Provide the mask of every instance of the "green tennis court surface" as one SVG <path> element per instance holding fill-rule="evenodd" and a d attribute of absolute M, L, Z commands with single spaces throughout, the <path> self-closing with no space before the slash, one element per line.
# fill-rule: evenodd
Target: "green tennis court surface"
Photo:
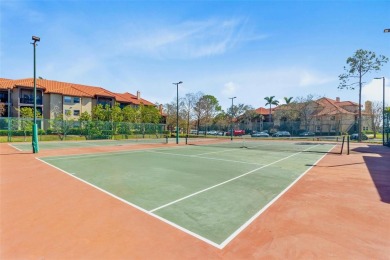
<path fill-rule="evenodd" d="M 242 230 L 273 201 L 334 146 L 330 144 L 314 144 L 300 145 L 300 151 L 295 147 L 290 151 L 270 151 L 254 149 L 231 149 L 216 147 L 190 145 L 172 148 L 164 148 L 112 153 L 40 158 L 41 160 L 62 170 L 119 198 L 164 221 L 219 248 L 223 247 L 230 241 Z M 283 144 L 292 146 L 297 144 Z"/>
<path fill-rule="evenodd" d="M 55 149 L 76 148 L 88 147 L 105 146 L 121 146 L 128 145 L 145 144 L 149 144 L 166 143 L 166 138 L 157 138 L 153 139 L 145 138 L 146 139 L 139 138 L 141 139 L 136 139 L 114 140 L 107 140 L 85 141 L 55 141 L 39 142 L 39 146 L 40 150 L 51 150 Z M 32 143 L 15 143 L 11 145 L 21 151 L 28 151 L 32 150 Z"/>

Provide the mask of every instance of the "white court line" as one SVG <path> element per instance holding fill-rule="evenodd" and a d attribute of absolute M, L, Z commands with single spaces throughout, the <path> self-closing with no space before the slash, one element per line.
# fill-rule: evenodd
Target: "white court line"
<path fill-rule="evenodd" d="M 225 184 L 235 180 L 243 177 L 254 172 L 274 164 L 299 154 L 303 152 L 316 146 L 318 145 L 316 145 L 301 151 L 293 154 L 273 162 L 266 165 L 264 165 L 248 172 L 230 179 L 226 181 L 220 183 L 207 188 L 191 194 L 171 202 L 163 205 L 152 210 L 150 210 L 150 212 L 154 212 L 161 209 L 177 203 L 186 199 L 190 198 L 199 194 L 207 191 Z"/>
<path fill-rule="evenodd" d="M 245 164 L 258 165 L 265 165 L 263 164 L 255 163 L 240 161 L 231 160 L 218 158 L 209 157 L 205 157 L 196 155 L 188 155 L 172 153 L 163 152 L 155 151 L 150 151 L 150 150 L 147 152 L 162 154 L 176 156 L 188 157 L 193 158 L 198 158 L 210 160 L 224 161 L 228 162 L 239 163 Z"/>
<path fill-rule="evenodd" d="M 8 144 L 8 145 L 17 150 L 22 152 L 25 150 L 22 150 L 9 143 Z"/>
<path fill-rule="evenodd" d="M 220 245 L 195 233 L 180 226 L 170 221 L 150 212 L 136 205 L 117 196 L 103 189 L 80 178 L 79 178 L 73 174 L 59 168 L 36 157 L 36 159 L 62 172 L 98 190 L 122 202 L 135 208 L 148 215 L 156 218 L 161 221 L 174 227 L 198 239 L 207 243 L 208 244 L 220 249 Z"/>
<path fill-rule="evenodd" d="M 159 208 L 149 211 L 144 209 L 117 196 L 94 185 L 82 179 L 77 177 L 71 173 L 69 173 L 49 163 L 44 161 L 39 158 L 36 159 L 82 182 L 116 199 L 141 211 L 146 214 L 156 218 L 163 222 L 172 226 L 202 241 L 219 249 L 222 249 L 230 242 L 241 232 L 248 226 L 260 215 L 268 208 L 278 199 L 300 179 L 314 166 L 327 154 L 324 154 L 321 158 L 316 161 L 311 167 L 302 174 L 284 190 L 272 200 L 265 206 L 256 214 L 245 223 L 224 241 L 220 245 L 191 231 L 184 228 L 176 224 L 153 213 L 153 212 Z M 272 163 L 259 168 L 245 174 L 246 175 L 252 172 L 276 163 L 283 160 L 301 153 L 319 145 L 315 145 L 302 151 L 281 159 Z M 232 179 L 238 179 L 240 176 L 237 177 Z M 188 197 L 190 196 L 180 199 L 182 200 Z M 196 193 L 198 194 L 203 191 L 201 191 Z M 335 147 L 333 146 L 329 151 Z M 223 184 L 218 184 L 218 186 Z M 213 187 L 207 188 L 209 189 Z"/>
<path fill-rule="evenodd" d="M 223 248 L 230 242 L 240 233 L 247 227 L 258 217 L 265 211 L 275 202 L 283 195 L 294 185 L 308 172 L 320 161 L 327 155 L 326 153 L 320 158 L 311 166 L 296 179 L 287 187 L 280 193 L 262 208 L 253 216 L 245 223 L 228 237 L 228 238 L 219 245 L 222 249 Z M 328 152 L 332 150 L 335 146 L 332 147 L 332 148 L 328 150 Z"/>

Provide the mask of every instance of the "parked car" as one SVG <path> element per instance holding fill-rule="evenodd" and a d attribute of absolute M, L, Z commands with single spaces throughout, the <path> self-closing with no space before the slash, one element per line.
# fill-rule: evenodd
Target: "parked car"
<path fill-rule="evenodd" d="M 269 134 L 264 132 L 254 132 L 256 131 L 252 132 L 251 136 L 254 137 L 269 137 Z"/>
<path fill-rule="evenodd" d="M 306 131 L 301 133 L 300 132 L 299 136 L 315 136 L 315 133 L 313 132 Z"/>
<path fill-rule="evenodd" d="M 358 133 L 355 133 L 351 135 L 350 138 L 352 140 L 358 140 Z M 362 133 L 362 140 L 368 140 L 368 139 L 367 135 L 366 135 Z"/>
<path fill-rule="evenodd" d="M 279 131 L 275 133 L 271 136 L 274 137 L 289 137 L 292 135 L 287 131 Z"/>
<path fill-rule="evenodd" d="M 233 136 L 240 136 L 245 135 L 245 130 L 233 130 Z M 231 135 L 231 130 L 230 130 L 224 135 L 229 136 Z"/>
<path fill-rule="evenodd" d="M 217 135 L 217 131 L 211 130 L 213 131 L 209 131 L 208 130 L 207 135 Z"/>

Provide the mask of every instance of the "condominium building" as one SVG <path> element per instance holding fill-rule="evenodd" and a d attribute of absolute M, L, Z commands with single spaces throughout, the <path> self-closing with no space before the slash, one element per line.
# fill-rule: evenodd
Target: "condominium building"
<path fill-rule="evenodd" d="M 142 98 L 138 90 L 136 95 L 128 93 L 116 93 L 100 87 L 77 84 L 44 79 L 36 79 L 36 103 L 37 109 L 44 119 L 53 119 L 60 115 L 68 116 L 67 118 L 77 120 L 83 112 L 87 112 L 91 114 L 93 107 L 99 104 L 112 106 L 115 102 L 119 103 L 121 108 L 128 106 L 136 107 L 142 104 L 146 106 L 156 106 L 153 103 Z M 5 103 L 5 112 L 1 116 L 16 117 L 20 117 L 20 109 L 24 107 L 34 107 L 33 91 L 34 83 L 33 78 L 15 80 L 0 78 L 0 103 Z"/>

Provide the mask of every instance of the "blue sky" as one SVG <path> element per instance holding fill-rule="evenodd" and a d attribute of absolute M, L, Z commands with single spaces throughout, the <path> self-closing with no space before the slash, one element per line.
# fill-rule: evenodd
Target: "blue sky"
<path fill-rule="evenodd" d="M 37 51 L 37 75 L 47 79 L 104 87 L 115 92 L 141 92 L 142 97 L 150 101 L 164 104 L 176 100 L 176 88 L 173 82 L 184 81 L 179 90 L 179 95 L 198 91 L 215 96 L 225 109 L 232 103 L 229 97 L 236 96 L 235 103 L 244 103 L 256 108 L 265 105 L 264 97 L 275 96 L 279 101 L 286 97 L 304 97 L 310 94 L 358 102 L 358 90 L 338 90 L 338 75 L 342 73 L 347 58 L 358 49 L 365 49 L 390 57 L 390 33 L 383 33 L 384 28 L 390 28 L 390 1 L 209 1 L 18 1 L 1 0 L 0 5 L 0 77 L 15 79 L 33 77 L 31 36 L 35 35 L 41 38 Z M 363 99 L 382 101 L 382 81 L 372 79 L 384 75 L 387 80 L 387 101 L 390 105 L 390 64 L 386 64 L 380 73 L 371 73 L 365 78 L 366 84 L 363 89 Z"/>

